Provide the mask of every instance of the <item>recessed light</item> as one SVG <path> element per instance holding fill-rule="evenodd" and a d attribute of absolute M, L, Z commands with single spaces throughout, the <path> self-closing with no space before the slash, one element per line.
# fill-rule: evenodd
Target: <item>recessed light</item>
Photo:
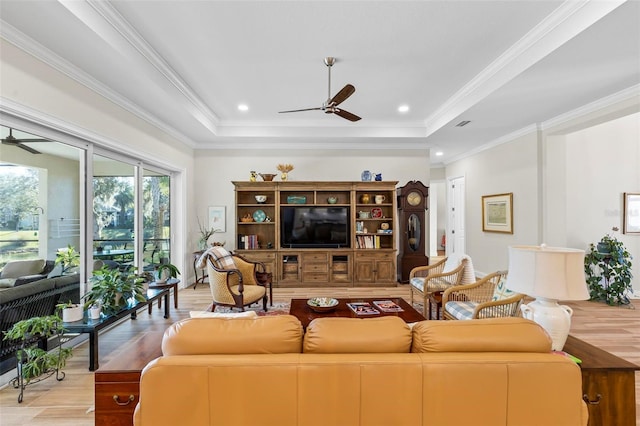
<path fill-rule="evenodd" d="M 442 151 L 438 151 L 434 154 L 437 156 L 442 156 L 443 154 L 443 152 Z"/>
<path fill-rule="evenodd" d="M 245 104 L 241 104 L 239 105 L 238 106 L 238 110 L 243 111 L 248 111 L 249 107 Z"/>
<path fill-rule="evenodd" d="M 409 111 L 409 106 L 407 105 L 402 105 L 398 107 L 398 111 L 402 113 L 404 113 Z"/>

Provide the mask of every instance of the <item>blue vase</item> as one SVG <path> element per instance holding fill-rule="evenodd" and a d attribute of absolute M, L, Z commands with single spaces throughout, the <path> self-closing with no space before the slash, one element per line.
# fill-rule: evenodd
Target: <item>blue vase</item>
<path fill-rule="evenodd" d="M 361 175 L 361 180 L 364 181 L 371 181 L 371 172 L 368 170 L 364 170 Z"/>

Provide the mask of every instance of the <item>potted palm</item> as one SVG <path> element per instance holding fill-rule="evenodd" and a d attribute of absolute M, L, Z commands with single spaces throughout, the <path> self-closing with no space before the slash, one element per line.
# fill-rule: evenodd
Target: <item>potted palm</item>
<path fill-rule="evenodd" d="M 124 308 L 128 305 L 130 300 L 134 300 L 138 302 L 142 302 L 146 301 L 146 293 L 143 285 L 144 279 L 137 275 L 134 268 L 129 268 L 125 270 L 109 269 L 107 266 L 95 271 L 89 281 L 92 285 L 91 289 L 83 296 L 85 308 L 99 304 L 105 314 L 112 314 Z"/>
<path fill-rule="evenodd" d="M 607 234 L 596 244 L 590 244 L 585 256 L 585 272 L 591 300 L 604 301 L 610 305 L 625 305 L 631 303 L 626 294 L 632 290 L 631 282 L 632 276 L 632 257 L 621 242 L 614 237 Z"/>
<path fill-rule="evenodd" d="M 17 362 L 17 376 L 12 381 L 13 388 L 21 389 L 17 401 L 22 403 L 24 390 L 27 385 L 46 379 L 55 373 L 58 381 L 64 380 L 65 374 L 61 370 L 66 364 L 66 360 L 72 356 L 72 349 L 60 346 L 61 338 L 65 330 L 62 324 L 62 320 L 58 314 L 49 316 L 35 317 L 17 322 L 8 331 L 3 331 L 5 340 L 14 341 L 20 344 L 20 349 L 16 352 Z M 53 336 L 58 336 L 58 344 L 56 350 L 48 352 L 38 347 L 37 343 L 42 339 L 46 339 Z"/>

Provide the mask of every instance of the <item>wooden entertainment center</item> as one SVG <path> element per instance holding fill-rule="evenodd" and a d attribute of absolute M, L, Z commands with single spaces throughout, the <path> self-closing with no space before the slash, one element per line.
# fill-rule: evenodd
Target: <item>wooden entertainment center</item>
<path fill-rule="evenodd" d="M 280 287 L 315 286 L 385 286 L 397 283 L 396 268 L 396 181 L 345 182 L 315 181 L 296 182 L 288 181 L 268 181 L 264 182 L 235 182 L 236 252 L 252 260 L 263 262 L 273 275 L 273 284 Z M 286 242 L 282 237 L 291 238 L 288 233 L 283 233 L 284 226 L 290 232 L 288 223 L 301 218 L 306 214 L 312 217 L 314 237 L 299 244 Z M 346 224 L 338 224 L 337 216 L 346 214 Z M 335 223 L 322 224 L 323 216 L 327 216 Z M 255 198 L 261 195 L 267 199 L 259 203 Z M 304 213 L 299 208 L 307 208 Z"/>

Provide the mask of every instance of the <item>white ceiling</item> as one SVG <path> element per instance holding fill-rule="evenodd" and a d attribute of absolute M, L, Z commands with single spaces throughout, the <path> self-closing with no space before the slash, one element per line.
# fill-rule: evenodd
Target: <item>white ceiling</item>
<path fill-rule="evenodd" d="M 205 0 L 39 1 L 3 0 L 0 4 L 0 29 L 2 37 L 35 55 L 195 148 L 329 148 L 374 149 L 379 147 L 426 148 L 443 151 L 443 157 L 432 156 L 432 164 L 446 162 L 526 128 L 640 84 L 640 1 L 437 1 L 215 1 Z M 327 99 L 327 68 L 322 61 L 327 55 L 338 58 L 332 69 L 332 95 L 350 82 L 357 91 L 340 106 L 363 118 L 355 123 L 318 111 L 278 114 L 281 110 L 318 107 Z M 403 115 L 396 109 L 403 103 L 411 109 Z M 250 108 L 244 113 L 236 108 L 242 102 Z M 462 120 L 472 121 L 465 127 L 454 126 Z"/>

